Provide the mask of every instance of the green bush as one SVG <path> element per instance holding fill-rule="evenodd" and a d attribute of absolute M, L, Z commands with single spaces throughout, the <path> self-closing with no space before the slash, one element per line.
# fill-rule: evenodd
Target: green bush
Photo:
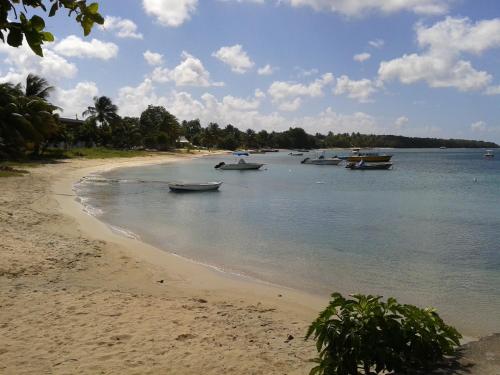
<path fill-rule="evenodd" d="M 428 370 L 437 364 L 446 355 L 451 355 L 459 344 L 460 335 L 455 328 L 446 325 L 436 312 L 431 308 L 422 309 L 415 306 L 400 304 L 392 297 L 383 303 L 381 296 L 355 295 L 349 300 L 338 293 L 334 293 L 328 306 L 310 326 L 305 339 L 314 338 L 319 355 L 314 361 L 318 364 L 311 370 L 310 375 L 354 375 L 386 372 L 407 373 L 422 369 Z"/>

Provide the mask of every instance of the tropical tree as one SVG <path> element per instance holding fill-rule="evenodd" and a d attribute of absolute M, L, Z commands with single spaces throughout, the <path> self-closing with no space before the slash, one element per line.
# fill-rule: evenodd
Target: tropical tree
<path fill-rule="evenodd" d="M 95 96 L 92 101 L 94 101 L 93 106 L 89 106 L 81 115 L 91 120 L 95 121 L 98 126 L 109 126 L 109 124 L 119 118 L 118 113 L 117 115 L 118 108 L 112 101 L 109 97 L 103 96 L 99 97 Z"/>
<path fill-rule="evenodd" d="M 47 80 L 34 74 L 30 73 L 26 78 L 26 82 L 24 95 L 27 97 L 36 97 L 45 100 L 47 100 L 50 95 L 54 90 L 54 87 L 50 85 Z"/>
<path fill-rule="evenodd" d="M 166 149 L 174 147 L 181 130 L 178 119 L 161 106 L 156 106 L 150 105 L 146 110 L 142 112 L 139 122 L 139 126 L 141 133 L 144 138 L 144 146 L 151 148 Z"/>
<path fill-rule="evenodd" d="M 54 42 L 54 36 L 49 32 L 45 31 L 45 22 L 44 17 L 48 10 L 48 17 L 54 16 L 60 9 L 64 9 L 68 11 L 69 16 L 75 15 L 75 21 L 81 25 L 85 36 L 89 34 L 95 23 L 103 25 L 105 19 L 98 13 L 98 3 L 87 4 L 86 0 L 0 0 L 0 40 L 5 43 L 13 47 L 20 47 L 25 39 L 30 48 L 39 56 L 43 56 L 42 45 L 46 42 Z M 28 10 L 38 13 L 29 18 Z"/>

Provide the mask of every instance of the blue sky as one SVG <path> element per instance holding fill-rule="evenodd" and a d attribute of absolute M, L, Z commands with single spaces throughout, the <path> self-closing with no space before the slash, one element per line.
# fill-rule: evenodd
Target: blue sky
<path fill-rule="evenodd" d="M 200 118 L 204 124 L 214 120 L 223 126 L 230 123 L 241 128 L 281 130 L 300 125 L 310 132 L 345 132 L 386 133 L 420 136 L 471 138 L 500 141 L 500 2 L 492 0 L 181 0 L 100 0 L 100 10 L 107 20 L 104 28 L 96 27 L 88 38 L 84 38 L 79 27 L 63 15 L 52 18 L 47 26 L 56 36 L 56 42 L 47 46 L 43 61 L 24 48 L 14 49 L 0 44 L 0 81 L 21 82 L 29 71 L 42 75 L 58 88 L 52 99 L 71 117 L 81 113 L 95 95 L 108 95 L 119 105 L 121 115 L 138 115 L 148 104 L 163 105 L 180 119 Z"/>

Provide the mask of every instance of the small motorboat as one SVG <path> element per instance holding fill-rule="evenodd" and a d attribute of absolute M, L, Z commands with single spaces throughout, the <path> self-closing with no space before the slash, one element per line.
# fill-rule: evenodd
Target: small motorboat
<path fill-rule="evenodd" d="M 226 164 L 225 162 L 221 162 L 214 167 L 215 169 L 228 170 L 257 170 L 261 168 L 264 164 L 258 163 L 248 163 L 243 159 L 239 159 L 238 163 L 230 164 Z"/>
<path fill-rule="evenodd" d="M 491 159 L 494 158 L 495 155 L 494 154 L 492 150 L 486 150 L 485 155 L 484 153 L 484 157 L 487 159 Z"/>
<path fill-rule="evenodd" d="M 393 156 L 388 154 L 370 153 L 362 153 L 358 152 L 350 156 L 345 159 L 349 162 L 354 162 L 354 163 L 362 161 L 369 162 L 376 162 L 380 163 L 385 162 L 389 162 Z"/>
<path fill-rule="evenodd" d="M 392 163 L 388 162 L 380 163 L 367 163 L 363 161 L 361 161 L 357 163 L 352 162 L 347 164 L 346 168 L 353 170 L 387 170 L 391 168 L 392 167 Z"/>
<path fill-rule="evenodd" d="M 279 149 L 263 149 L 260 151 L 266 152 L 264 153 L 273 152 L 279 152 Z"/>
<path fill-rule="evenodd" d="M 234 154 L 232 155 L 237 156 L 249 156 L 249 153 L 245 151 L 236 151 L 232 153 Z"/>
<path fill-rule="evenodd" d="M 306 158 L 300 162 L 303 164 L 324 165 L 338 165 L 341 161 L 342 163 L 342 159 L 335 157 L 331 158 L 327 158 L 322 155 L 317 158 Z"/>
<path fill-rule="evenodd" d="M 195 182 L 189 183 L 177 182 L 173 182 L 168 184 L 170 190 L 175 191 L 199 191 L 197 192 L 206 191 L 213 191 L 218 190 L 222 183 L 223 182 L 201 182 L 197 183 Z"/>
<path fill-rule="evenodd" d="M 303 153 L 301 152 L 291 152 L 287 155 L 294 156 L 303 156 Z"/>

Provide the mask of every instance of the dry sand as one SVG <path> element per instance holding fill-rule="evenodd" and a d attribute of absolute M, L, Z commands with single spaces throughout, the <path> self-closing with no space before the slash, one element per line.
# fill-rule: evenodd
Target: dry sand
<path fill-rule="evenodd" d="M 0 374 L 306 374 L 312 365 L 307 361 L 316 355 L 312 342 L 304 343 L 303 336 L 308 324 L 325 304 L 326 300 L 285 288 L 236 277 L 193 263 L 138 241 L 113 233 L 109 227 L 83 212 L 72 191 L 73 184 L 82 177 L 96 171 L 115 167 L 174 161 L 180 157 L 155 156 L 142 158 L 103 160 L 76 160 L 43 166 L 32 170 L 30 175 L 0 179 Z M 468 373 L 481 374 L 498 374 L 499 339 L 487 343 L 488 360 L 484 362 L 484 351 L 478 345 L 466 353 L 466 361 L 476 363 Z"/>

